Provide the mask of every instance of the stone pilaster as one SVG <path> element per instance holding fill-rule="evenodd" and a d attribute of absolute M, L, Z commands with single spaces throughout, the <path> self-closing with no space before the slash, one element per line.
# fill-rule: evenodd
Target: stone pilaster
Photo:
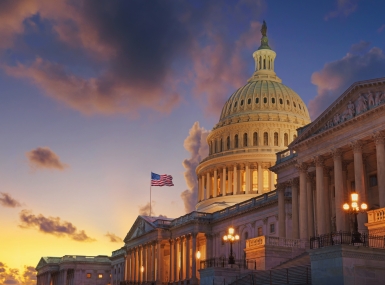
<path fill-rule="evenodd" d="M 316 200 L 317 210 L 316 214 L 317 218 L 317 234 L 321 235 L 326 233 L 326 222 L 324 217 L 325 209 L 325 202 L 323 193 L 324 191 L 324 183 L 323 172 L 324 160 L 322 156 L 317 156 L 315 157 L 314 158 L 314 162 L 316 166 Z"/>
<path fill-rule="evenodd" d="M 378 191 L 379 195 L 379 204 L 380 208 L 381 208 L 385 207 L 385 162 L 384 139 L 385 137 L 383 133 L 374 133 L 373 137 L 376 147 L 377 170 Z"/>

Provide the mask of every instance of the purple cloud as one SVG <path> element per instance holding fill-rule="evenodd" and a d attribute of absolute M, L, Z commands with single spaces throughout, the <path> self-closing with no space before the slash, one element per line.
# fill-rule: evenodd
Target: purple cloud
<path fill-rule="evenodd" d="M 63 170 L 68 167 L 68 165 L 60 161 L 60 159 L 58 155 L 53 152 L 50 148 L 46 147 L 39 147 L 26 153 L 27 158 L 32 169 L 50 169 Z"/>
<path fill-rule="evenodd" d="M 15 208 L 16 207 L 20 207 L 21 205 L 21 203 L 15 199 L 13 198 L 7 193 L 0 192 L 0 204 L 5 207 Z"/>

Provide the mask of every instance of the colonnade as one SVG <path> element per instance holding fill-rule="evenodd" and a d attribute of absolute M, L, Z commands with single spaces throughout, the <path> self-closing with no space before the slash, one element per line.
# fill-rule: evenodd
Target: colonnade
<path fill-rule="evenodd" d="M 73 285 L 74 277 L 74 269 L 62 269 L 62 270 L 54 272 L 49 271 L 44 273 L 37 276 L 37 285 Z"/>
<path fill-rule="evenodd" d="M 197 260 L 196 256 L 197 250 L 197 234 L 193 233 L 172 239 L 166 240 L 160 240 L 154 241 L 129 249 L 126 256 L 126 276 L 125 280 L 129 282 L 140 283 L 155 282 L 158 284 L 167 282 L 170 283 L 186 280 L 190 280 L 190 284 L 194 282 L 197 278 Z"/>
<path fill-rule="evenodd" d="M 220 196 L 246 194 L 261 194 L 275 189 L 276 178 L 276 174 L 267 169 L 273 163 L 246 163 L 242 164 L 237 164 L 222 166 L 198 173 L 198 201 L 202 201 L 208 199 Z"/>
<path fill-rule="evenodd" d="M 343 203 L 351 201 L 349 193 L 352 189 L 351 180 L 348 180 L 347 166 L 352 162 L 354 171 L 354 187 L 359 196 L 359 204 L 363 202 L 367 203 L 369 207 L 366 186 L 366 172 L 363 156 L 363 142 L 358 140 L 350 143 L 349 148 L 353 155 L 353 161 L 344 161 L 343 156 L 342 148 L 329 150 L 327 153 L 313 157 L 310 162 L 297 164 L 298 176 L 291 180 L 277 185 L 278 193 L 279 220 L 278 225 L 280 237 L 286 237 L 286 227 L 285 223 L 286 217 L 284 195 L 285 188 L 291 188 L 292 196 L 292 238 L 297 239 L 306 239 L 317 234 L 324 234 L 336 231 L 346 231 L 350 230 L 350 225 L 347 216 L 342 207 Z M 377 167 L 378 203 L 379 207 L 385 207 L 385 159 L 384 134 L 380 133 L 375 133 L 372 138 L 375 144 L 375 151 Z M 366 214 L 358 214 L 358 230 L 365 230 Z M 325 160 L 330 159 L 330 152 L 332 155 L 333 167 L 326 167 Z M 334 178 L 334 193 L 332 193 L 331 188 L 332 178 Z M 308 172 L 310 166 L 313 168 L 312 172 Z M 334 195 L 334 209 L 332 201 Z"/>

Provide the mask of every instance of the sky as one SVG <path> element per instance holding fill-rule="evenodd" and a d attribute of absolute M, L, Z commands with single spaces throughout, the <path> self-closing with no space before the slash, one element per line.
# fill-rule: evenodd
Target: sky
<path fill-rule="evenodd" d="M 221 108 L 233 92 L 244 85 L 253 72 L 254 64 L 252 53 L 259 47 L 261 22 L 266 19 L 270 46 L 276 52 L 275 71 L 285 84 L 297 92 L 307 105 L 313 120 L 355 81 L 385 77 L 385 2 L 368 0 L 288 1 L 243 0 L 239 1 L 195 1 L 147 0 L 143 1 L 3 0 L 0 4 L 0 144 L 0 284 L 34 284 L 34 269 L 42 256 L 85 255 L 107 255 L 124 245 L 122 241 L 139 214 L 149 215 L 150 189 L 150 172 L 173 175 L 174 187 L 152 187 L 152 215 L 175 218 L 194 210 L 197 188 L 194 168 L 208 153 L 206 136 L 219 119 Z"/>

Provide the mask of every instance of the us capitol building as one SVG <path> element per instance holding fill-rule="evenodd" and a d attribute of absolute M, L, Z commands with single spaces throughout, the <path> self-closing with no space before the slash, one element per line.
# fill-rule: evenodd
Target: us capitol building
<path fill-rule="evenodd" d="M 42 257 L 36 268 L 38 285 L 139 284 L 349 284 L 385 284 L 385 151 L 385 78 L 356 82 L 343 93 L 317 118 L 311 122 L 307 108 L 299 95 L 284 84 L 274 71 L 276 53 L 269 47 L 265 22 L 261 29 L 262 37 L 260 47 L 253 54 L 256 70 L 245 85 L 233 93 L 224 105 L 219 120 L 208 136 L 209 154 L 197 167 L 198 199 L 195 211 L 174 219 L 139 215 L 124 239 L 124 245 L 109 256 L 82 256 Z M 359 196 L 349 209 L 344 210 L 342 204 L 351 202 L 351 192 Z"/>

